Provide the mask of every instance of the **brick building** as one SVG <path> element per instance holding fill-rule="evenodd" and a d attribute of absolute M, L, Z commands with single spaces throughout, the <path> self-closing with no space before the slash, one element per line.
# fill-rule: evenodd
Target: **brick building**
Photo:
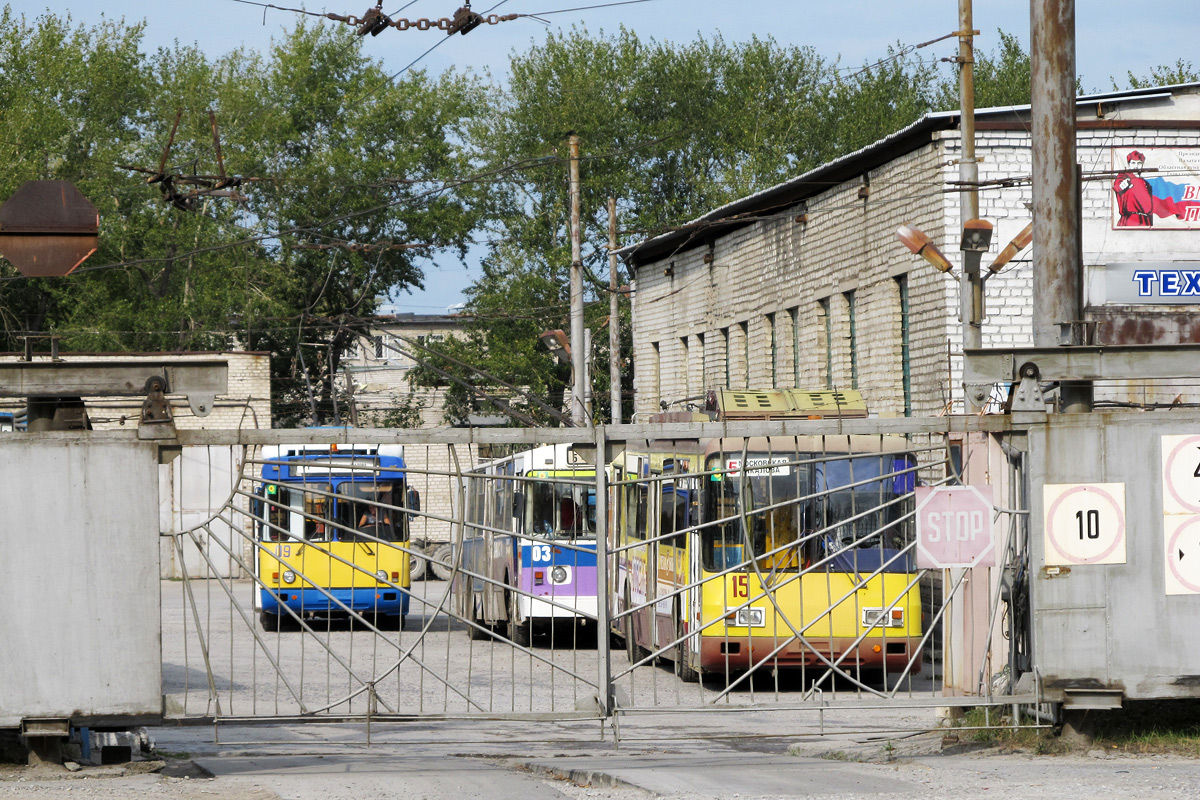
<path fill-rule="evenodd" d="M 962 409 L 958 280 L 933 268 L 898 244 L 895 231 L 906 222 L 923 230 L 957 265 L 960 219 L 958 112 L 934 113 L 871 145 L 790 180 L 707 213 L 695 221 L 624 251 L 635 277 L 633 304 L 636 412 L 642 414 L 721 388 L 858 388 L 873 411 L 882 415 L 927 415 Z M 1199 297 L 1181 290 L 1187 268 L 1200 266 L 1200 83 L 1083 97 L 1078 100 L 1078 157 L 1083 173 L 1083 253 L 1086 318 L 1095 323 L 1095 343 L 1200 341 Z M 990 253 L 983 256 L 983 267 L 1029 223 L 1031 155 L 1029 106 L 977 111 L 981 216 L 996 226 Z M 1032 270 L 1028 249 L 987 283 L 983 347 L 1032 346 Z M 1156 199 L 1148 214 L 1139 215 L 1115 184 L 1124 180 L 1174 196 Z M 1175 272 L 1174 292 L 1138 296 L 1138 270 Z M 1146 388 L 1107 387 L 1109 398 L 1144 403 Z"/>

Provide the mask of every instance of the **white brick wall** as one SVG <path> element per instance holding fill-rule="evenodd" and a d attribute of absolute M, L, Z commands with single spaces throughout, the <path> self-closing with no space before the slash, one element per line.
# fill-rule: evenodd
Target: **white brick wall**
<path fill-rule="evenodd" d="M 720 236 L 711 244 L 712 264 L 702 263 L 708 247 L 696 247 L 638 268 L 633 306 L 636 412 L 653 412 L 661 400 L 673 401 L 727 384 L 722 330 L 730 331 L 729 383 L 734 387 L 769 388 L 771 381 L 769 336 L 765 315 L 775 313 L 778 386 L 803 388 L 852 386 L 846 292 L 855 292 L 858 384 L 873 411 L 885 415 L 903 413 L 898 275 L 908 275 L 911 315 L 909 323 L 913 414 L 939 414 L 955 401 L 961 411 L 961 343 L 957 280 L 937 272 L 897 243 L 895 231 L 906 222 L 924 230 L 955 264 L 959 263 L 960 197 L 949 182 L 958 181 L 958 132 L 936 133 L 932 142 L 869 172 L 870 196 L 859 199 L 862 177 L 832 186 L 807 200 L 807 225 L 793 219 L 804 208 L 771 209 L 758 222 Z M 1015 186 L 987 186 L 980 192 L 980 214 L 996 226 L 990 253 L 983 258 L 984 267 L 1030 221 L 1032 150 L 1026 129 L 979 132 L 980 181 L 1014 180 Z M 1113 231 L 1111 223 L 1111 175 L 1085 180 L 1083 195 L 1083 253 L 1085 269 L 1123 260 L 1200 261 L 1200 231 Z M 1029 249 L 986 283 L 986 317 L 982 328 L 984 347 L 1031 346 L 1033 283 Z M 1149 145 L 1200 146 L 1200 130 L 1080 129 L 1078 157 L 1085 174 L 1111 170 L 1112 148 Z M 706 338 L 704 386 L 683 380 L 679 336 Z M 832 376 L 827 376 L 825 326 L 818 303 L 824 299 L 830 307 Z M 662 367 L 657 377 L 647 366 L 650 342 L 660 343 Z M 793 345 L 791 308 L 798 308 L 798 348 Z M 1196 116 L 1196 104 L 1189 98 L 1178 111 Z M 749 360 L 741 336 L 742 324 L 749 329 Z"/>

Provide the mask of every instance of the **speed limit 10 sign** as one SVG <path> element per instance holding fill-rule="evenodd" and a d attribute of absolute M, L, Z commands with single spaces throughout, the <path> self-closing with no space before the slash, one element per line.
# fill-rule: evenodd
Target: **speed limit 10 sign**
<path fill-rule="evenodd" d="M 1117 564 L 1126 563 L 1125 514 L 1124 483 L 1105 484 L 1045 484 L 1043 489 L 1045 565 Z"/>

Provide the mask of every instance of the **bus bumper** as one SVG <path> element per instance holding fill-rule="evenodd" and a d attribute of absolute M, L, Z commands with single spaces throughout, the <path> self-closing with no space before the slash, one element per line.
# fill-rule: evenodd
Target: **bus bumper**
<path fill-rule="evenodd" d="M 348 609 L 355 612 L 388 615 L 407 615 L 409 607 L 409 593 L 388 586 L 369 588 L 341 589 L 324 590 L 311 588 L 275 592 L 270 590 L 261 590 L 262 612 L 287 615 L 281 606 L 285 605 L 300 616 L 315 617 L 346 617 Z"/>
<path fill-rule="evenodd" d="M 790 641 L 771 656 L 787 638 L 738 636 L 718 637 L 703 636 L 701 640 L 700 667 L 705 672 L 741 671 L 763 661 L 780 668 L 823 667 L 835 662 L 839 668 L 851 673 L 856 669 L 886 669 L 889 674 L 901 674 L 913 659 L 910 675 L 921 672 L 923 658 L 919 649 L 921 637 L 908 637 L 868 638 L 854 646 L 854 638 L 809 639 L 809 647 L 799 641 Z"/>

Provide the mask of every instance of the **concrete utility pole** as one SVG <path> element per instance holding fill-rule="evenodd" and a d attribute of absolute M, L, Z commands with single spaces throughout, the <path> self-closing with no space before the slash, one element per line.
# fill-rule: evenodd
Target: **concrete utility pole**
<path fill-rule="evenodd" d="M 571 419 L 575 426 L 586 426 L 585 392 L 586 362 L 583 301 L 581 209 L 579 161 L 580 155 L 580 138 L 572 133 L 569 138 L 570 168 L 570 230 L 572 259 L 570 269 L 570 339 L 572 363 Z"/>
<path fill-rule="evenodd" d="M 619 287 L 618 277 L 616 200 L 611 196 L 608 200 L 609 224 L 610 310 L 609 327 L 610 367 L 610 389 L 611 423 L 620 425 L 622 416 L 621 401 Z"/>
<path fill-rule="evenodd" d="M 973 17 L 972 0 L 959 0 L 959 24 L 960 110 L 961 156 L 959 162 L 960 180 L 965 188 L 960 197 L 961 224 L 979 217 L 978 170 L 975 148 L 975 109 L 973 63 Z M 964 247 L 960 283 L 960 310 L 964 349 L 977 349 L 982 347 L 982 311 L 983 285 L 980 273 L 981 252 Z"/>
<path fill-rule="evenodd" d="M 1034 343 L 1037 348 L 1083 344 L 1079 322 L 1082 318 L 1081 285 L 1082 276 L 1080 214 L 1081 210 L 1076 149 L 1076 93 L 1075 0 L 1031 0 L 1032 134 L 1033 215 L 1035 222 L 1033 248 L 1033 305 Z M 1063 411 L 1085 411 L 1091 407 L 1091 384 L 1060 387 Z"/>

